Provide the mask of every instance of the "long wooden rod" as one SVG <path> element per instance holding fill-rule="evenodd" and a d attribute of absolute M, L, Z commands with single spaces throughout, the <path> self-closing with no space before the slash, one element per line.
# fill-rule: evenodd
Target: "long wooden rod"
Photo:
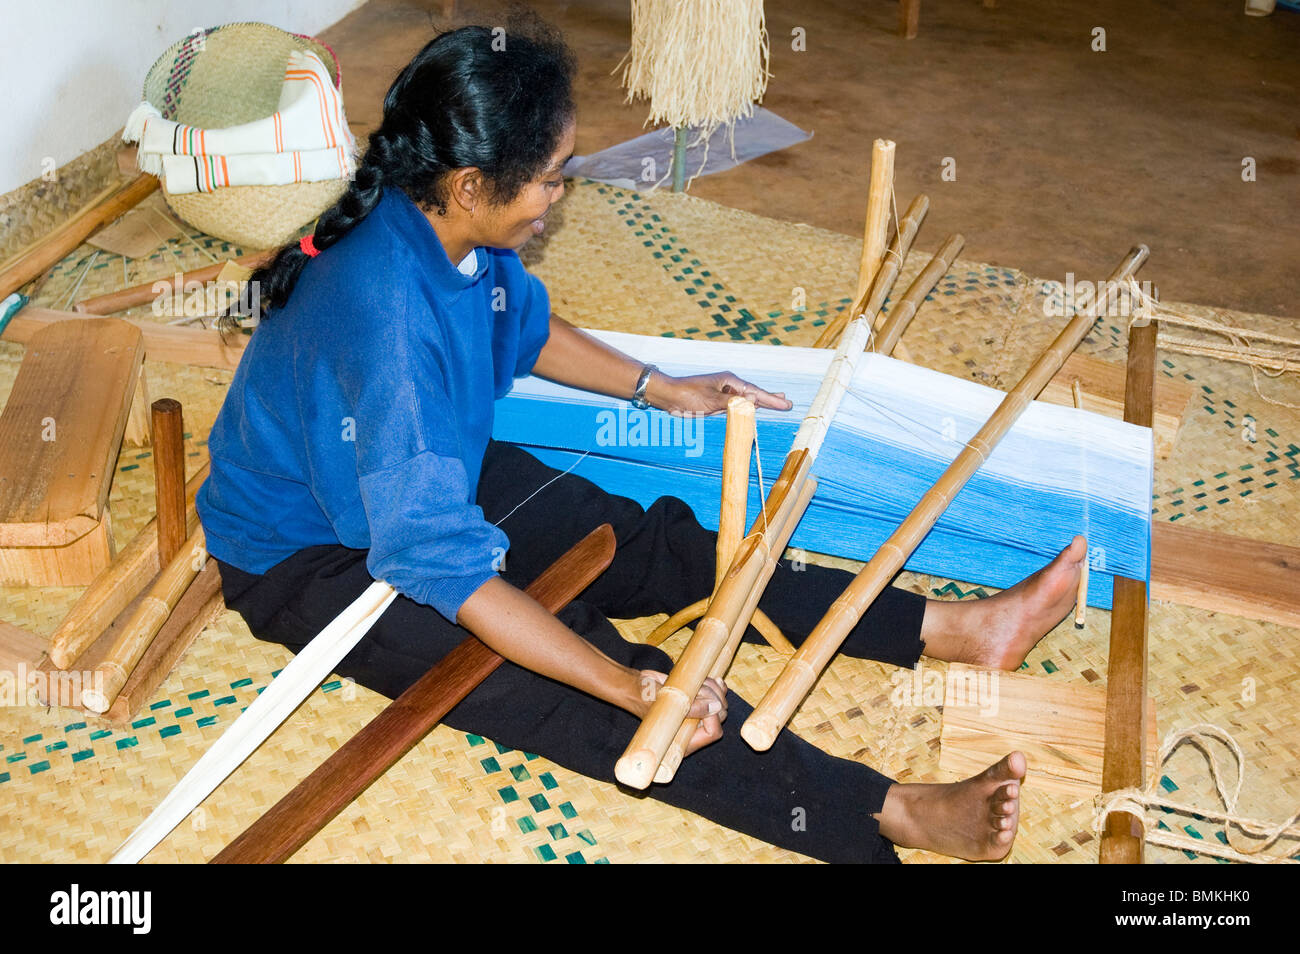
<path fill-rule="evenodd" d="M 1147 753 L 1146 708 L 1148 608 L 1148 590 L 1145 582 L 1117 576 L 1114 580 L 1109 646 L 1102 792 L 1108 792 L 1132 787 L 1143 788 Z M 1124 420 L 1150 429 L 1153 418 L 1157 324 L 1130 327 L 1129 336 Z M 1139 864 L 1143 862 L 1144 842 L 1143 818 L 1119 811 L 1108 814 L 1100 840 L 1099 861 L 1104 864 Z"/>
<path fill-rule="evenodd" d="M 900 222 L 896 233 L 867 293 L 860 297 L 849 312 L 843 312 L 829 322 L 815 343 L 815 347 L 830 347 L 836 345 L 850 321 L 864 315 L 874 324 L 881 308 L 891 291 L 929 207 L 929 197 L 921 193 L 912 201 Z"/>
<path fill-rule="evenodd" d="M 502 658 L 475 637 L 468 637 L 240 835 L 212 859 L 212 863 L 280 863 L 287 860 L 420 741 L 456 705 L 500 665 Z M 614 556 L 616 541 L 611 527 L 605 523 L 568 551 L 529 586 L 527 592 L 551 613 L 556 613 L 606 569 Z"/>
<path fill-rule="evenodd" d="M 790 456 L 752 528 L 750 535 L 737 553 L 731 567 L 710 602 L 709 608 L 654 700 L 615 769 L 616 778 L 624 784 L 643 790 L 651 783 L 700 690 L 736 626 L 742 624 L 742 613 L 754 592 L 770 552 L 797 503 L 801 485 L 807 478 L 811 457 L 806 448 Z"/>
<path fill-rule="evenodd" d="M 890 212 L 894 189 L 894 164 L 896 144 L 891 140 L 876 139 L 873 143 L 870 171 L 868 200 L 864 226 L 864 239 L 857 286 L 854 298 L 859 301 L 870 288 L 879 269 L 886 246 L 888 235 Z"/>
<path fill-rule="evenodd" d="M 958 233 L 947 238 L 938 251 L 913 281 L 897 304 L 893 306 L 878 331 L 872 344 L 872 351 L 887 355 L 892 353 L 921 304 L 943 275 L 947 273 L 964 245 L 964 237 Z"/>
<path fill-rule="evenodd" d="M 757 605 L 797 525 L 801 519 L 817 489 L 818 481 L 810 475 L 802 484 L 791 514 L 783 523 L 772 546 L 768 550 L 757 584 L 752 588 L 745 605 L 725 645 L 709 674 L 711 678 L 721 681 L 725 679 L 737 653 L 749 620 L 757 612 Z M 700 720 L 687 718 L 674 738 L 659 767 L 654 780 L 662 785 L 671 781 L 685 756 L 686 750 L 698 727 Z"/>
<path fill-rule="evenodd" d="M 0 269 L 0 300 L 41 275 L 79 245 L 99 228 L 124 214 L 158 188 L 159 180 L 154 176 L 144 174 L 106 194 L 23 253 L 3 265 Z"/>
<path fill-rule="evenodd" d="M 228 262 L 220 262 L 177 275 L 163 276 L 155 280 L 82 300 L 73 306 L 73 310 L 79 313 L 106 315 L 111 314 L 154 301 L 162 293 L 161 284 L 175 298 L 182 295 L 186 286 L 215 280 Z M 280 249 L 274 249 L 240 256 L 231 260 L 236 264 L 255 269 L 269 262 Z"/>
<path fill-rule="evenodd" d="M 755 750 L 766 751 L 823 672 L 853 626 L 906 561 L 963 486 L 988 457 L 996 445 L 1078 345 L 1094 324 L 1101 299 L 1095 298 L 1071 320 L 959 454 L 934 485 L 834 603 L 806 641 L 799 648 L 742 727 L 741 735 Z M 1126 281 L 1145 260 L 1150 251 L 1143 245 L 1133 248 L 1108 280 L 1112 284 Z"/>

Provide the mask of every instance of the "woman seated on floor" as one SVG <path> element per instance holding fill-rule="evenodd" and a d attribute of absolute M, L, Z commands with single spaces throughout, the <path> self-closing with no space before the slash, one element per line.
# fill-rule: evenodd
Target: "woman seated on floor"
<path fill-rule="evenodd" d="M 607 781 L 671 663 L 659 649 L 624 641 L 608 620 L 674 611 L 710 594 L 714 579 L 714 539 L 680 500 L 664 497 L 647 509 L 490 439 L 494 402 L 526 373 L 628 399 L 641 387 L 647 403 L 674 414 L 720 412 L 734 393 L 779 410 L 790 402 L 726 372 L 678 379 L 654 372 L 553 316 L 543 284 L 523 270 L 515 250 L 545 229 L 548 213 L 565 191 L 561 170 L 576 140 L 571 55 L 555 36 L 536 26 L 508 32 L 506 50 L 494 50 L 488 28 L 466 28 L 436 37 L 401 71 L 385 99 L 383 119 L 346 194 L 321 217 L 313 238 L 287 247 L 257 275 L 266 317 L 251 339 L 210 436 L 211 474 L 197 500 L 210 551 L 220 563 L 225 597 L 257 637 L 300 649 L 377 578 L 401 594 L 338 671 L 395 698 L 471 632 L 508 660 L 446 717 L 446 723 Z M 894 843 L 977 860 L 1004 857 L 1015 836 L 1025 757 L 1014 752 L 970 780 L 948 785 L 898 784 L 858 762 L 832 757 L 787 731 L 767 753 L 754 753 L 722 722 L 750 710 L 740 698 L 710 680 L 691 713 L 704 718 L 676 778 L 648 794 L 784 848 L 831 861 L 896 861 Z M 1012 669 L 1072 607 L 1084 548 L 1079 538 L 1045 569 L 996 597 L 976 602 L 943 602 L 889 587 L 855 628 L 842 652 L 911 668 L 921 656 Z M 591 529 L 611 522 L 619 547 L 610 569 L 555 618 L 519 590 Z M 796 645 L 851 578 L 814 565 L 797 574 L 781 566 L 759 604 Z"/>

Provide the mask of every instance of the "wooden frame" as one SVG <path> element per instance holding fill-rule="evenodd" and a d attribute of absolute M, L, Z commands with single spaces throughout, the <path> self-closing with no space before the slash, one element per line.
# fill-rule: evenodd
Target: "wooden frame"
<path fill-rule="evenodd" d="M 1143 581 L 1115 577 L 1108 662 L 1105 746 L 1101 791 L 1107 792 L 1144 785 L 1147 754 L 1146 695 L 1147 671 L 1148 587 Z M 1125 421 L 1151 428 L 1154 408 L 1154 372 L 1157 332 L 1156 322 L 1130 326 L 1126 384 Z M 1121 810 L 1108 814 L 1100 841 L 1099 860 L 1102 864 L 1142 863 L 1144 854 L 1143 819 Z"/>

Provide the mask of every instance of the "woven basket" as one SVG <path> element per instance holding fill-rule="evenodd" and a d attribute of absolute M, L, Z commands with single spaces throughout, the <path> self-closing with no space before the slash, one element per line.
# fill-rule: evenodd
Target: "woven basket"
<path fill-rule="evenodd" d="M 192 34 L 174 44 L 153 64 L 145 80 L 143 97 L 167 119 L 204 128 L 222 128 L 250 122 L 273 114 L 277 108 L 287 60 L 292 49 L 312 51 L 322 59 L 337 87 L 341 73 L 334 51 L 314 38 L 291 34 L 263 23 L 231 23 Z M 264 186 L 230 186 L 208 193 L 170 194 L 163 190 L 168 205 L 182 219 L 200 231 L 243 247 L 267 248 L 287 243 L 305 226 L 337 201 L 347 186 L 345 179 Z"/>

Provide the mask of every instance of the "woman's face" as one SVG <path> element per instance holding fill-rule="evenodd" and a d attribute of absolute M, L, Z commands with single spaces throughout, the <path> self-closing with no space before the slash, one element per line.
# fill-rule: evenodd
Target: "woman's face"
<path fill-rule="evenodd" d="M 564 131 L 548 166 L 537 178 L 525 184 L 519 194 L 506 205 L 482 204 L 478 211 L 480 241 L 476 243 L 493 247 L 516 249 L 544 231 L 546 217 L 552 205 L 562 197 L 564 192 L 563 167 L 572 155 L 576 137 L 576 124 L 571 121 Z"/>

